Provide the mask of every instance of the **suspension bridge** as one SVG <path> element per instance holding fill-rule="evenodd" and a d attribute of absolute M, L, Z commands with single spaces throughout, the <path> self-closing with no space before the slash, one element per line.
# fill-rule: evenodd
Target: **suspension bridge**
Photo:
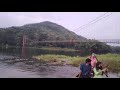
<path fill-rule="evenodd" d="M 81 32 L 79 31 L 84 30 L 85 32 L 85 29 L 91 26 L 92 24 L 92 26 L 97 23 L 105 19 L 106 18 L 110 17 L 112 14 L 113 13 L 107 12 L 98 17 L 86 24 L 82 26 L 81 26 L 78 28 L 72 31 L 75 32 Z M 82 42 L 86 42 L 86 39 L 85 41 L 83 40 L 75 40 L 74 38 L 70 40 L 66 40 L 62 41 L 64 40 L 60 41 L 46 41 L 48 40 L 42 41 L 36 41 L 37 43 L 56 43 L 60 42 L 61 43 L 65 43 L 70 42 L 71 43 L 72 42 L 77 43 Z M 120 44 L 120 39 L 94 39 L 104 43 L 109 43 Z M 23 36 L 23 46 L 24 48 L 26 43 L 27 45 L 26 37 L 24 33 Z M 89 33 L 87 30 L 86 33 Z M 94 33 L 94 32 L 93 31 L 93 33 Z M 35 41 L 34 41 L 34 42 L 35 42 Z"/>

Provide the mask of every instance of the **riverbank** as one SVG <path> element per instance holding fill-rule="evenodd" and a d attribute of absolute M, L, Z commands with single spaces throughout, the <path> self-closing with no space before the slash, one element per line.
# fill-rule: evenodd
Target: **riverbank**
<path fill-rule="evenodd" d="M 74 57 L 62 55 L 53 55 L 47 54 L 49 55 L 45 55 L 33 56 L 33 58 L 35 58 L 39 60 L 48 62 L 49 64 L 56 65 L 71 65 L 77 67 L 79 67 L 80 64 L 86 61 L 84 60 L 89 56 L 83 57 L 78 57 L 80 56 Z M 120 73 L 120 55 L 118 54 L 104 54 L 102 55 L 97 55 L 98 60 L 102 62 L 106 65 L 107 65 L 107 67 L 109 70 L 109 72 L 118 73 Z"/>
<path fill-rule="evenodd" d="M 15 78 L 23 78 L 21 77 L 28 78 L 76 78 L 76 73 L 77 75 L 79 71 L 79 67 L 76 66 L 76 67 L 72 65 L 68 65 L 70 64 L 70 60 L 67 61 L 63 55 L 63 57 L 59 56 L 60 59 L 55 60 L 55 59 L 52 61 L 46 59 L 46 60 L 30 58 L 22 58 L 16 57 L 5 55 L 0 55 L 0 78 L 9 78 L 7 77 L 12 78 L 10 77 Z M 120 75 L 115 73 L 110 73 L 108 74 L 109 78 L 120 78 Z M 57 58 L 59 57 L 55 55 Z M 7 74 L 8 73 L 10 74 Z"/>
<path fill-rule="evenodd" d="M 78 50 L 68 48 L 64 48 L 56 47 L 43 47 L 39 49 L 48 50 L 54 50 L 57 51 L 55 50 L 60 51 L 80 51 Z"/>
<path fill-rule="evenodd" d="M 66 48 L 54 47 L 26 47 L 26 48 L 39 49 L 46 50 L 59 51 L 80 51 L 78 50 L 73 49 L 69 48 Z M 18 47 L 14 46 L 6 46 L 8 47 L 4 46 L 0 46 L 0 47 L 5 48 L 21 48 L 20 46 L 16 46 Z"/>

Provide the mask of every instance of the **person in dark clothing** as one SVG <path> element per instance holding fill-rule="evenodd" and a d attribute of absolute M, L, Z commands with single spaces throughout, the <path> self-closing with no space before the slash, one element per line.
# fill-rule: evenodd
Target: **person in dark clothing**
<path fill-rule="evenodd" d="M 80 65 L 80 72 L 79 77 L 82 78 L 91 78 L 91 71 L 92 67 L 91 64 L 91 60 L 90 59 L 86 59 L 86 62 Z"/>

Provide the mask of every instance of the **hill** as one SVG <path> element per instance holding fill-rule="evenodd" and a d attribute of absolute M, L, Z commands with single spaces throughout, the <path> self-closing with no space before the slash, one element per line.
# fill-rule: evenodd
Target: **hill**
<path fill-rule="evenodd" d="M 27 24 L 19 27 L 15 27 L 3 28 L 0 29 L 0 43 L 6 44 L 6 43 L 10 45 L 21 45 L 22 41 L 23 32 L 24 33 L 25 33 L 27 41 L 27 44 L 30 45 L 34 45 L 40 41 L 45 41 L 43 40 L 50 41 L 56 41 L 60 40 L 58 41 L 69 40 L 73 39 L 76 40 L 87 40 L 86 38 L 78 35 L 73 32 L 71 32 L 71 31 L 67 29 L 62 26 L 52 22 L 46 21 L 44 22 L 29 24 Z"/>

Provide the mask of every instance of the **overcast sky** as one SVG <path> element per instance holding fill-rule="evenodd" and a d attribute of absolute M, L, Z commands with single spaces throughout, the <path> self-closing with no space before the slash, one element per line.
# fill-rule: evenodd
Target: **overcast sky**
<path fill-rule="evenodd" d="M 15 26 L 21 26 L 25 24 L 34 23 L 42 22 L 45 21 L 49 21 L 54 22 L 58 24 L 63 26 L 68 29 L 75 32 L 76 34 L 84 36 L 84 37 L 92 39 L 92 38 L 99 39 L 120 39 L 120 12 L 110 12 L 105 15 L 109 15 L 109 14 L 111 15 L 105 18 L 100 17 L 103 19 L 95 23 L 89 25 L 88 23 L 97 18 L 106 13 L 107 12 L 0 12 L 0 28 Z M 88 24 L 87 27 L 86 27 L 82 29 L 78 28 L 80 27 L 87 24 Z"/>

